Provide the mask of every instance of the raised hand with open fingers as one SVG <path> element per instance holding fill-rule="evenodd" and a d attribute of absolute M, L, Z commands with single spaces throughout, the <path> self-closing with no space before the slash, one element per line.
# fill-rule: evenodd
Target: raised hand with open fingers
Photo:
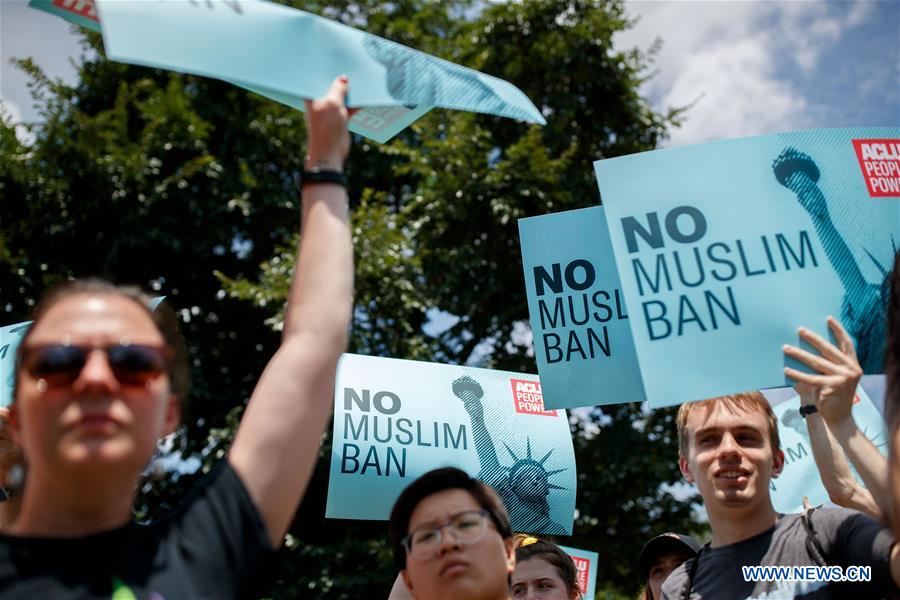
<path fill-rule="evenodd" d="M 801 396 L 812 397 L 819 411 L 827 423 L 833 427 L 841 425 L 851 418 L 852 402 L 860 379 L 863 373 L 858 361 L 852 340 L 842 325 L 833 317 L 828 317 L 828 325 L 835 337 L 837 345 L 833 344 L 813 331 L 803 328 L 798 329 L 800 337 L 820 353 L 816 354 L 791 345 L 785 345 L 783 350 L 786 355 L 799 361 L 817 372 L 812 374 L 788 367 L 784 369 L 785 374 L 795 381 L 797 391 Z"/>

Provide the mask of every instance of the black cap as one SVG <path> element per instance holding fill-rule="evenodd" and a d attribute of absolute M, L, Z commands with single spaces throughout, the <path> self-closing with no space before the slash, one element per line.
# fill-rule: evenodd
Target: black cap
<path fill-rule="evenodd" d="M 644 545 L 640 553 L 639 560 L 642 578 L 646 579 L 652 566 L 654 561 L 661 555 L 668 552 L 686 553 L 692 556 L 698 553 L 701 547 L 698 541 L 691 536 L 667 532 L 651 539 Z"/>

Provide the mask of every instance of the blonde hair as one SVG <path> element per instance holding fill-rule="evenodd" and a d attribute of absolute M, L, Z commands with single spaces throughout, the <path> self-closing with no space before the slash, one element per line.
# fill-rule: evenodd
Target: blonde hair
<path fill-rule="evenodd" d="M 780 451 L 780 441 L 776 418 L 769 403 L 761 393 L 757 391 L 734 394 L 696 402 L 682 404 L 679 409 L 676 421 L 679 446 L 679 457 L 687 458 L 690 436 L 687 425 L 690 415 L 701 410 L 704 416 L 708 416 L 715 406 L 721 406 L 732 412 L 761 412 L 765 415 L 769 431 L 769 436 L 773 452 Z"/>

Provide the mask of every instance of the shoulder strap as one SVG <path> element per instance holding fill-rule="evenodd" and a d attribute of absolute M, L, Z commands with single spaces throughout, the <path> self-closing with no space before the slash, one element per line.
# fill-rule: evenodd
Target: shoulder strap
<path fill-rule="evenodd" d="M 682 590 L 682 600 L 690 600 L 693 584 L 699 564 L 702 553 L 709 548 L 710 543 L 708 543 L 702 547 L 691 561 L 691 565 L 688 572 L 686 581 Z"/>
<path fill-rule="evenodd" d="M 816 508 L 809 507 L 805 509 L 801 516 L 801 522 L 806 532 L 806 548 L 810 555 L 818 566 L 828 566 L 828 561 L 824 550 L 819 541 L 812 522 L 811 517 Z"/>

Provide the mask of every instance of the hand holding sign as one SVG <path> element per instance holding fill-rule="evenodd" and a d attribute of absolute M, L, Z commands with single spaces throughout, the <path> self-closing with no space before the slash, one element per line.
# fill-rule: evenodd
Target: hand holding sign
<path fill-rule="evenodd" d="M 354 112 L 346 108 L 346 98 L 348 90 L 348 78 L 343 75 L 333 81 L 325 97 L 318 99 L 305 101 L 306 111 L 306 121 L 308 132 L 308 143 L 307 168 L 324 168 L 341 170 L 350 148 L 350 139 L 346 124 Z"/>
<path fill-rule="evenodd" d="M 800 337 L 818 351 L 820 356 L 791 345 L 784 345 L 784 353 L 818 372 L 818 374 L 805 373 L 793 368 L 785 367 L 784 373 L 796 382 L 797 393 L 803 396 L 812 396 L 819 411 L 832 429 L 839 429 L 852 420 L 851 409 L 857 386 L 862 375 L 862 370 L 857 359 L 852 340 L 841 324 L 833 317 L 828 317 L 828 325 L 835 336 L 838 346 L 832 344 L 816 333 L 805 328 L 800 328 L 799 333 Z"/>
<path fill-rule="evenodd" d="M 883 514 L 889 514 L 888 470 L 886 461 L 877 448 L 859 429 L 853 417 L 852 410 L 856 389 L 863 372 L 856 355 L 852 339 L 840 323 L 834 317 L 828 316 L 828 325 L 835 337 L 837 347 L 819 335 L 804 328 L 800 328 L 801 339 L 812 345 L 819 355 L 788 345 L 784 347 L 785 354 L 815 370 L 819 374 L 808 374 L 792 368 L 785 368 L 785 374 L 797 382 L 803 394 L 813 394 L 819 411 L 833 434 L 862 478 L 869 492 Z"/>

